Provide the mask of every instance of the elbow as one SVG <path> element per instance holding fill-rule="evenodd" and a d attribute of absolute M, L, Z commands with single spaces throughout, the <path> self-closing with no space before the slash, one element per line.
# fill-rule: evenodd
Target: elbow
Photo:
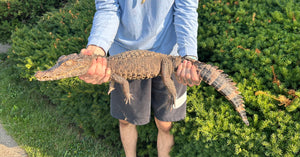
<path fill-rule="evenodd" d="M 100 0 L 95 0 L 96 10 L 99 11 L 103 11 L 108 12 L 106 11 L 113 12 L 118 12 L 119 8 L 119 5 L 116 0 L 106 0 L 108 1 Z"/>
<path fill-rule="evenodd" d="M 176 14 L 189 14 L 189 16 L 195 17 L 195 16 L 197 17 L 198 15 L 197 11 L 198 7 L 198 0 L 189 0 L 191 1 L 183 0 L 179 0 L 175 1 L 174 9 L 175 13 Z"/>

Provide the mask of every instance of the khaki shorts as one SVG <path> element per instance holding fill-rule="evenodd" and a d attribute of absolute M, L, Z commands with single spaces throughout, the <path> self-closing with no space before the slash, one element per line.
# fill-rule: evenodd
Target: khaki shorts
<path fill-rule="evenodd" d="M 111 93 L 111 98 L 110 102 L 111 106 L 111 115 L 115 118 L 128 121 L 129 122 L 136 125 L 143 125 L 149 123 L 151 116 L 151 110 L 152 110 L 156 118 L 162 121 L 171 121 L 169 122 L 178 121 L 184 119 L 186 115 L 186 100 L 187 94 L 186 89 L 188 88 L 184 85 L 180 84 L 174 78 L 175 85 L 177 90 L 177 94 L 176 107 L 173 103 L 169 92 L 162 81 L 161 77 L 157 77 L 151 79 L 141 80 L 137 80 L 129 81 L 130 92 L 133 96 L 133 99 L 130 104 L 125 104 L 125 98 L 123 93 L 122 88 L 118 83 L 115 83 L 115 89 Z"/>

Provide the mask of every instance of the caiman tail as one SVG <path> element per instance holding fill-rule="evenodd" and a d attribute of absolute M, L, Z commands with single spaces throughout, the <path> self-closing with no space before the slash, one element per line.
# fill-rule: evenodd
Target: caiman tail
<path fill-rule="evenodd" d="M 214 66 L 200 62 L 201 61 L 197 61 L 193 63 L 197 68 L 197 72 L 200 78 L 201 79 L 206 83 L 212 86 L 219 92 L 226 97 L 226 99 L 230 101 L 232 103 L 236 110 L 240 115 L 242 119 L 247 126 L 249 126 L 249 121 L 248 121 L 244 107 L 244 103 L 243 98 L 235 85 L 237 85 L 228 76 L 227 74 L 224 74 L 222 70 L 220 70 L 215 66 Z"/>

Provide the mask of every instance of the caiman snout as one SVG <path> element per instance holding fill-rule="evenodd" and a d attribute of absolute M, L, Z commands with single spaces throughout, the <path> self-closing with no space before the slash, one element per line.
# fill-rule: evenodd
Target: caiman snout
<path fill-rule="evenodd" d="M 41 71 L 37 71 L 35 75 L 34 75 L 38 81 L 47 81 L 51 80 L 48 76 L 47 78 L 46 72 Z"/>

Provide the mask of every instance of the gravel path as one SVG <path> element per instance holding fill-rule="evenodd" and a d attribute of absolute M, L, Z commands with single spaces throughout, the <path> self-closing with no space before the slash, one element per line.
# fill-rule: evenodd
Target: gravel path
<path fill-rule="evenodd" d="M 27 157 L 27 155 L 25 151 L 19 147 L 17 143 L 13 140 L 11 136 L 9 136 L 0 123 L 0 157 Z"/>
<path fill-rule="evenodd" d="M 8 147 L 14 147 L 18 146 L 16 142 L 9 136 L 3 127 L 1 123 L 0 124 L 0 144 L 2 144 Z"/>
<path fill-rule="evenodd" d="M 6 44 L 1 44 L 0 42 L 0 53 L 3 53 L 7 51 L 10 47 L 10 45 Z"/>
<path fill-rule="evenodd" d="M 18 145 L 12 137 L 8 135 L 4 128 L 3 127 L 1 123 L 2 123 L 0 120 L 0 157 L 27 157 L 27 155 L 25 151 L 18 146 Z M 5 44 L 0 44 L 0 53 L 5 53 L 10 47 L 9 45 Z"/>

